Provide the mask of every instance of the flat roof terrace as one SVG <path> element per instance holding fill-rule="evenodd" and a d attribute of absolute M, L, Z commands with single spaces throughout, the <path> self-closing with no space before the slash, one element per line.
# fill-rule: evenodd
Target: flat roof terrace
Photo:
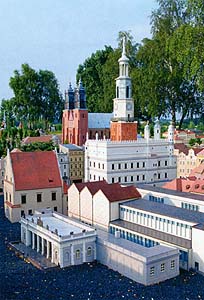
<path fill-rule="evenodd" d="M 56 228 L 59 236 L 64 237 L 70 234 L 70 232 L 73 232 L 73 234 L 77 234 L 82 233 L 83 229 L 87 232 L 93 232 L 94 228 L 88 226 L 62 215 L 58 213 L 49 213 L 45 214 L 36 214 L 32 216 L 26 216 L 26 219 L 34 224 L 39 225 L 47 229 L 51 232 L 55 232 Z"/>

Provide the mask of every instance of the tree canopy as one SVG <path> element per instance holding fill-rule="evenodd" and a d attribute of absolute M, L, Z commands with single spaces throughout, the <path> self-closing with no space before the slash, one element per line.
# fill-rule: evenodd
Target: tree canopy
<path fill-rule="evenodd" d="M 137 118 L 145 118 L 150 119 L 158 116 L 158 118 L 171 115 L 174 123 L 176 123 L 176 112 L 181 115 L 179 127 L 181 127 L 184 119 L 196 115 L 202 116 L 204 107 L 203 103 L 204 97 L 204 67 L 203 63 L 204 59 L 204 25 L 204 5 L 202 0 L 157 0 L 159 8 L 152 12 L 151 22 L 152 30 L 152 38 L 144 38 L 141 44 L 136 43 L 129 32 L 119 32 L 118 45 L 116 49 L 106 46 L 104 50 L 98 51 L 85 61 L 84 64 L 79 66 L 77 74 L 77 79 L 82 78 L 87 92 L 88 105 L 88 109 L 93 112 L 97 111 L 112 112 L 112 100 L 115 96 L 115 79 L 118 75 L 118 59 L 121 54 L 121 38 L 125 35 L 127 39 L 127 54 L 130 60 L 130 75 L 132 79 L 133 89 L 133 97 L 135 101 L 135 114 Z"/>
<path fill-rule="evenodd" d="M 23 64 L 21 68 L 21 72 L 16 70 L 14 71 L 14 75 L 10 78 L 10 82 L 9 84 L 14 93 L 14 97 L 10 100 L 12 103 L 14 113 L 18 121 L 22 122 L 22 123 L 26 122 L 32 124 L 40 120 L 44 120 L 46 125 L 50 122 L 51 124 L 54 120 L 58 120 L 61 116 L 62 111 L 63 107 L 63 100 L 59 88 L 57 80 L 53 72 L 45 70 L 39 70 L 38 72 L 33 69 L 27 64 Z"/>

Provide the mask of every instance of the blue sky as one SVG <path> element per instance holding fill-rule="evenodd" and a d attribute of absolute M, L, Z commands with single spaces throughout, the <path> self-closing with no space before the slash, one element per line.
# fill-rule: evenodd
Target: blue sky
<path fill-rule="evenodd" d="M 145 37 L 150 36 L 150 17 L 152 10 L 156 8 L 156 0 L 0 0 L 0 99 L 12 97 L 12 92 L 9 87 L 9 78 L 12 76 L 15 69 L 20 70 L 22 63 L 27 63 L 36 70 L 42 69 L 46 69 L 54 72 L 58 80 L 62 93 L 67 88 L 69 80 L 75 85 L 75 76 L 78 65 L 98 49 L 103 49 L 105 45 L 117 46 L 118 31 L 131 30 L 136 41 L 139 42 Z"/>

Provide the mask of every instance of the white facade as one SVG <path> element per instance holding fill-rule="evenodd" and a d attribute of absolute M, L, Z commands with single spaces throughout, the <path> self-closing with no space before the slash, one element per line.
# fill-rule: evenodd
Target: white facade
<path fill-rule="evenodd" d="M 170 180 L 176 178 L 176 158 L 173 153 L 174 149 L 174 129 L 172 125 L 169 126 L 167 140 L 161 139 L 161 132 L 159 122 L 158 120 L 154 127 L 154 138 L 150 140 L 150 133 L 148 124 L 145 128 L 145 137 L 137 140 L 125 141 L 98 140 L 98 134 L 95 141 L 87 138 L 85 145 L 85 181 L 96 181 L 105 179 L 109 183 L 113 183 L 118 182 L 123 184 L 142 183 L 152 183 Z M 134 120 L 134 101 L 131 97 L 131 80 L 128 74 L 128 59 L 125 52 L 125 44 L 123 40 L 123 51 L 122 56 L 119 60 L 119 76 L 116 81 L 116 97 L 114 100 L 114 116 L 113 121 L 122 121 L 126 122 Z"/>
<path fill-rule="evenodd" d="M 5 170 L 4 165 L 4 160 L 2 157 L 0 160 L 0 193 L 4 192 L 3 191 L 4 181 L 4 173 L 5 172 L 4 168 Z"/>
<path fill-rule="evenodd" d="M 162 182 L 176 178 L 176 158 L 173 154 L 173 144 L 167 140 L 161 139 L 145 139 L 141 138 L 136 141 L 124 141 L 116 142 L 108 140 L 87 140 L 85 147 L 85 181 L 95 181 L 104 179 L 109 183 L 119 182 L 123 184 L 144 183 Z"/>
<path fill-rule="evenodd" d="M 81 264 L 85 262 L 90 262 L 96 259 L 96 233 L 95 229 L 64 216 L 57 213 L 53 213 L 46 211 L 42 211 L 42 213 L 37 213 L 33 216 L 28 216 L 25 218 L 21 218 L 21 242 L 35 250 L 43 255 L 53 263 L 62 267 L 66 267 L 72 265 Z"/>
<path fill-rule="evenodd" d="M 180 250 L 180 267 L 187 269 L 194 268 L 202 272 L 204 271 L 204 256 L 202 247 L 204 240 L 204 214 L 197 212 L 190 212 L 184 209 L 173 206 L 153 202 L 145 200 L 137 200 L 122 204 L 120 207 L 120 220 L 117 220 L 110 223 L 110 232 L 114 234 L 118 230 L 121 237 L 150 248 L 155 246 L 155 244 L 165 245 L 175 247 Z"/>
<path fill-rule="evenodd" d="M 183 192 L 172 190 L 164 189 L 166 188 L 155 187 L 144 185 L 138 185 L 137 188 L 141 195 L 143 199 L 150 200 L 148 201 L 158 202 L 190 210 L 194 211 L 198 211 L 204 213 L 204 196 L 200 194 L 198 194 Z"/>
<path fill-rule="evenodd" d="M 56 151 L 56 153 L 58 160 L 59 167 L 61 176 L 64 181 L 68 184 L 70 184 L 70 180 L 69 167 L 69 159 L 67 154 L 62 152 L 57 153 Z"/>

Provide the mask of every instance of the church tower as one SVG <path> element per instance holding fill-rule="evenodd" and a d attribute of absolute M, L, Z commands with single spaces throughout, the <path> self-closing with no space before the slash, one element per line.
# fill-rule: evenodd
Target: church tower
<path fill-rule="evenodd" d="M 75 144 L 81 146 L 85 144 L 86 139 L 86 135 L 88 131 L 88 111 L 86 107 L 86 97 L 85 90 L 81 81 L 80 80 L 77 88 L 73 89 L 70 83 L 67 93 L 65 91 L 65 108 L 63 112 L 62 125 L 62 143 L 69 142 L 67 143 Z"/>
<path fill-rule="evenodd" d="M 126 55 L 125 46 L 125 38 L 123 38 L 123 46 L 122 55 L 120 59 L 118 60 L 119 64 L 119 76 L 116 80 L 116 98 L 112 101 L 114 101 L 114 109 L 113 114 L 114 116 L 111 122 L 111 141 L 133 140 L 137 140 L 137 124 L 134 120 L 134 101 L 132 98 L 132 86 L 131 79 L 129 76 L 129 60 Z"/>

